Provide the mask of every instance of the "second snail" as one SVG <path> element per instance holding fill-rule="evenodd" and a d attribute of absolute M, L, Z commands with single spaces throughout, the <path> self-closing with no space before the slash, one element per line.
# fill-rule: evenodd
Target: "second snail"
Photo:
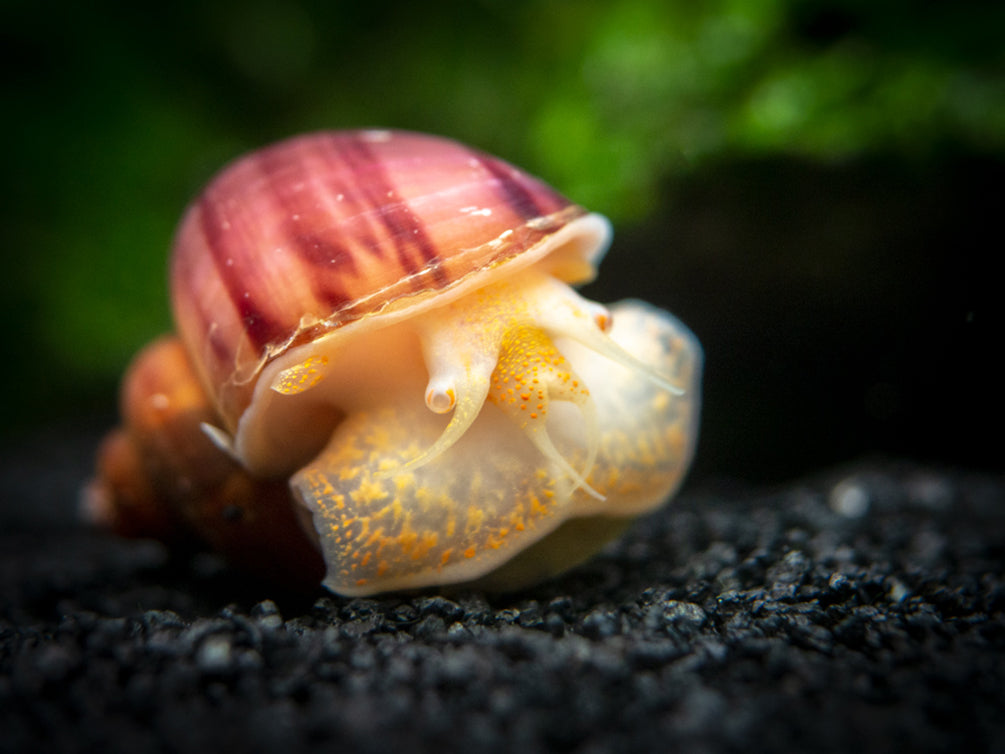
<path fill-rule="evenodd" d="M 517 588 L 551 576 L 587 558 L 635 517 L 662 505 L 678 488 L 693 456 L 698 422 L 701 352 L 696 338 L 670 314 L 637 300 L 605 306 L 582 298 L 572 287 L 592 280 L 611 239 L 610 224 L 501 159 L 444 138 L 408 132 L 364 130 L 310 133 L 243 156 L 219 173 L 188 208 L 175 235 L 169 285 L 177 333 L 159 340 L 140 353 L 123 378 L 122 423 L 101 445 L 97 473 L 83 497 L 88 516 L 125 535 L 207 543 L 250 572 L 285 582 L 318 583 L 344 596 L 472 582 L 492 588 Z"/>

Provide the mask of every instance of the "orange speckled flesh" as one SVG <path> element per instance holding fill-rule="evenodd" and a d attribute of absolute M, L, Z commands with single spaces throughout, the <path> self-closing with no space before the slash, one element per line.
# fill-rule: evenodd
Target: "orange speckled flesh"
<path fill-rule="evenodd" d="M 693 336 L 671 316 L 637 301 L 613 306 L 614 327 L 609 335 L 620 345 L 685 389 L 685 396 L 673 395 L 633 371 L 573 342 L 562 339 L 559 349 L 576 373 L 584 375 L 596 404 L 598 431 L 596 457 L 585 481 L 604 498 L 594 498 L 533 445 L 522 428 L 489 402 L 462 438 L 436 459 L 420 467 L 399 470 L 438 438 L 447 419 L 428 410 L 421 400 L 389 396 L 387 402 L 351 414 L 338 427 L 325 450 L 290 480 L 293 488 L 312 515 L 328 568 L 325 584 L 334 591 L 350 595 L 473 580 L 485 575 L 572 518 L 597 515 L 632 517 L 659 504 L 678 487 L 692 456 L 698 412 L 701 351 Z M 549 405 L 548 431 L 555 445 L 573 467 L 583 468 L 589 451 L 583 417 L 575 404 L 562 399 Z M 407 394 L 422 395 L 423 385 L 419 377 Z"/>

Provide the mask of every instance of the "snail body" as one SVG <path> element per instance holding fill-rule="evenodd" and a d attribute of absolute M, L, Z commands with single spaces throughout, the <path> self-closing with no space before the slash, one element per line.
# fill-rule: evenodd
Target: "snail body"
<path fill-rule="evenodd" d="M 238 562 L 311 580 L 323 569 L 325 586 L 346 596 L 473 581 L 510 588 L 554 574 L 586 557 L 633 517 L 659 505 L 678 487 L 693 454 L 697 423 L 701 351 L 694 337 L 669 314 L 637 301 L 605 307 L 580 297 L 571 286 L 589 281 L 610 240 L 610 224 L 501 160 L 446 139 L 398 131 L 345 131 L 299 136 L 248 155 L 225 169 L 187 210 L 176 235 L 171 266 L 172 305 L 179 335 L 144 353 L 127 375 L 123 391 L 124 425 L 107 440 L 86 499 L 91 514 L 125 533 L 160 536 L 193 529 Z"/>

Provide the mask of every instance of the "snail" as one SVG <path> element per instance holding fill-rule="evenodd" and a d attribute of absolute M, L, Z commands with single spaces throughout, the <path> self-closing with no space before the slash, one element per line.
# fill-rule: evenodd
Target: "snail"
<path fill-rule="evenodd" d="M 583 561 L 636 517 L 662 504 L 678 487 L 694 453 L 702 350 L 693 335 L 671 315 L 637 300 L 605 307 L 581 297 L 572 287 L 591 280 L 611 238 L 610 223 L 502 160 L 444 138 L 403 131 L 360 130 L 308 133 L 240 157 L 215 177 L 187 209 L 176 232 L 170 266 L 171 301 L 178 334 L 162 337 L 140 352 L 124 377 L 121 395 L 122 425 L 105 438 L 83 500 L 86 514 L 121 534 L 183 541 L 194 536 L 244 567 L 273 578 L 318 584 L 346 596 L 466 583 L 504 589 L 532 584 Z"/>

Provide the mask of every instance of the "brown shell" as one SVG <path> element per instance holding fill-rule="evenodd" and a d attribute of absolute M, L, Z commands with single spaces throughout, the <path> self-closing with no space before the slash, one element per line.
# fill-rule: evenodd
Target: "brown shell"
<path fill-rule="evenodd" d="M 534 247 L 586 211 L 536 179 L 501 160 L 444 138 L 399 131 L 345 131 L 316 133 L 293 138 L 238 159 L 215 178 L 186 212 L 176 237 L 171 274 L 172 302 L 179 330 L 228 427 L 233 428 L 250 399 L 256 374 L 274 357 L 291 347 L 365 316 L 389 310 L 412 298 L 450 289 L 468 276 L 508 261 Z M 590 263 L 559 270 L 557 276 L 577 283 L 592 276 Z"/>
<path fill-rule="evenodd" d="M 124 378 L 121 399 L 123 425 L 104 440 L 98 454 L 98 473 L 85 490 L 83 501 L 87 517 L 124 536 L 153 537 L 182 546 L 195 537 L 244 568 L 284 585 L 317 584 L 324 571 L 320 555 L 299 524 L 286 480 L 258 480 L 213 444 L 202 430 L 202 422 L 216 422 L 215 412 L 197 381 L 183 346 L 176 337 L 162 337 L 145 347 L 133 361 Z"/>

